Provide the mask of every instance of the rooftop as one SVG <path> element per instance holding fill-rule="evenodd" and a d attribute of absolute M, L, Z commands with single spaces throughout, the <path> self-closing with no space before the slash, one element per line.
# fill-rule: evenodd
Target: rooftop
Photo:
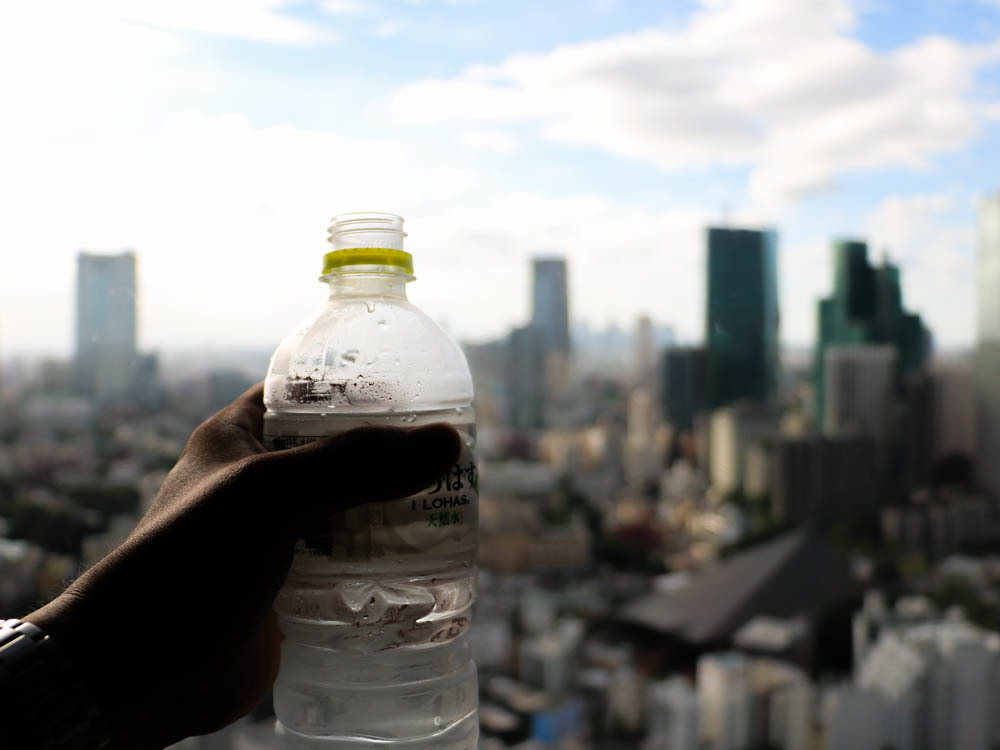
<path fill-rule="evenodd" d="M 638 597 L 625 606 L 622 617 L 627 622 L 670 634 L 695 644 L 709 644 L 728 640 L 741 627 L 755 617 L 762 615 L 783 618 L 812 613 L 856 592 L 856 585 L 850 575 L 850 564 L 846 555 L 822 539 L 813 537 L 805 530 L 796 530 L 725 559 L 692 576 L 687 585 L 673 590 L 649 593 Z"/>

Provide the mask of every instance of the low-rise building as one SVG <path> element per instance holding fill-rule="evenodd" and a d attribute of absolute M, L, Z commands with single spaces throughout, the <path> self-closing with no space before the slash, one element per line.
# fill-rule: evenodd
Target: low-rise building
<path fill-rule="evenodd" d="M 678 675 L 665 680 L 651 683 L 647 689 L 646 698 L 647 716 L 646 725 L 647 739 L 642 750 L 699 750 L 700 732 L 698 706 L 698 698 L 687 679 Z"/>
<path fill-rule="evenodd" d="M 878 750 L 886 746 L 901 750 L 988 750 L 996 746 L 1000 725 L 995 718 L 1000 704 L 1000 634 L 986 631 L 966 621 L 958 610 L 941 617 L 926 600 L 919 597 L 904 597 L 891 609 L 878 594 L 870 594 L 854 619 L 855 676 L 852 683 L 832 690 L 827 713 L 827 750 Z"/>
<path fill-rule="evenodd" d="M 744 750 L 750 745 L 751 733 L 751 701 L 749 660 L 741 654 L 733 652 L 706 655 L 699 659 L 697 667 L 697 687 L 701 741 L 712 750 Z"/>

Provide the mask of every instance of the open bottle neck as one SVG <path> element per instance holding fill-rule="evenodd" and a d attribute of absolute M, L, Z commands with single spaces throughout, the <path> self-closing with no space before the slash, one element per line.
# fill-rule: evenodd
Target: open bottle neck
<path fill-rule="evenodd" d="M 412 256 L 403 250 L 404 237 L 403 218 L 394 214 L 369 212 L 340 214 L 334 217 L 328 231 L 330 244 L 333 249 L 325 255 L 322 280 L 329 284 L 330 298 L 355 297 L 382 297 L 406 299 L 406 284 L 414 279 Z"/>
<path fill-rule="evenodd" d="M 406 284 L 413 280 L 412 276 L 399 270 L 381 270 L 377 271 L 345 269 L 323 275 L 323 280 L 329 285 L 329 299 L 351 297 L 377 297 L 401 299 L 407 299 Z"/>

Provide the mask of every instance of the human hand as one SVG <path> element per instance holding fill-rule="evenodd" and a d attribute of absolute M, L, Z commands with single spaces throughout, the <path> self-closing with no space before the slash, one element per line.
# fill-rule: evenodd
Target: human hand
<path fill-rule="evenodd" d="M 111 725 L 112 748 L 134 750 L 161 748 L 184 737 L 217 730 L 252 710 L 271 687 L 278 669 L 280 636 L 271 606 L 290 566 L 299 520 L 315 509 L 318 499 L 342 505 L 404 497 L 432 484 L 456 461 L 461 441 L 453 428 L 442 424 L 410 429 L 379 427 L 361 428 L 293 449 L 267 453 L 261 443 L 263 413 L 261 384 L 197 427 L 154 502 L 126 542 L 85 573 L 55 600 L 23 619 L 38 625 L 67 651 L 79 676 L 91 686 Z"/>

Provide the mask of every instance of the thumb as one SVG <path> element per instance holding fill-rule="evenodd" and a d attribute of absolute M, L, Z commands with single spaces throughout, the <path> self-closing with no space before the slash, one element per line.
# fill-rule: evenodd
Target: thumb
<path fill-rule="evenodd" d="M 440 423 L 417 428 L 361 427 L 299 447 L 259 454 L 253 460 L 258 466 L 257 477 L 262 478 L 284 497 L 321 498 L 345 505 L 406 497 L 427 487 L 443 476 L 459 458 L 462 439 L 451 425 Z"/>

